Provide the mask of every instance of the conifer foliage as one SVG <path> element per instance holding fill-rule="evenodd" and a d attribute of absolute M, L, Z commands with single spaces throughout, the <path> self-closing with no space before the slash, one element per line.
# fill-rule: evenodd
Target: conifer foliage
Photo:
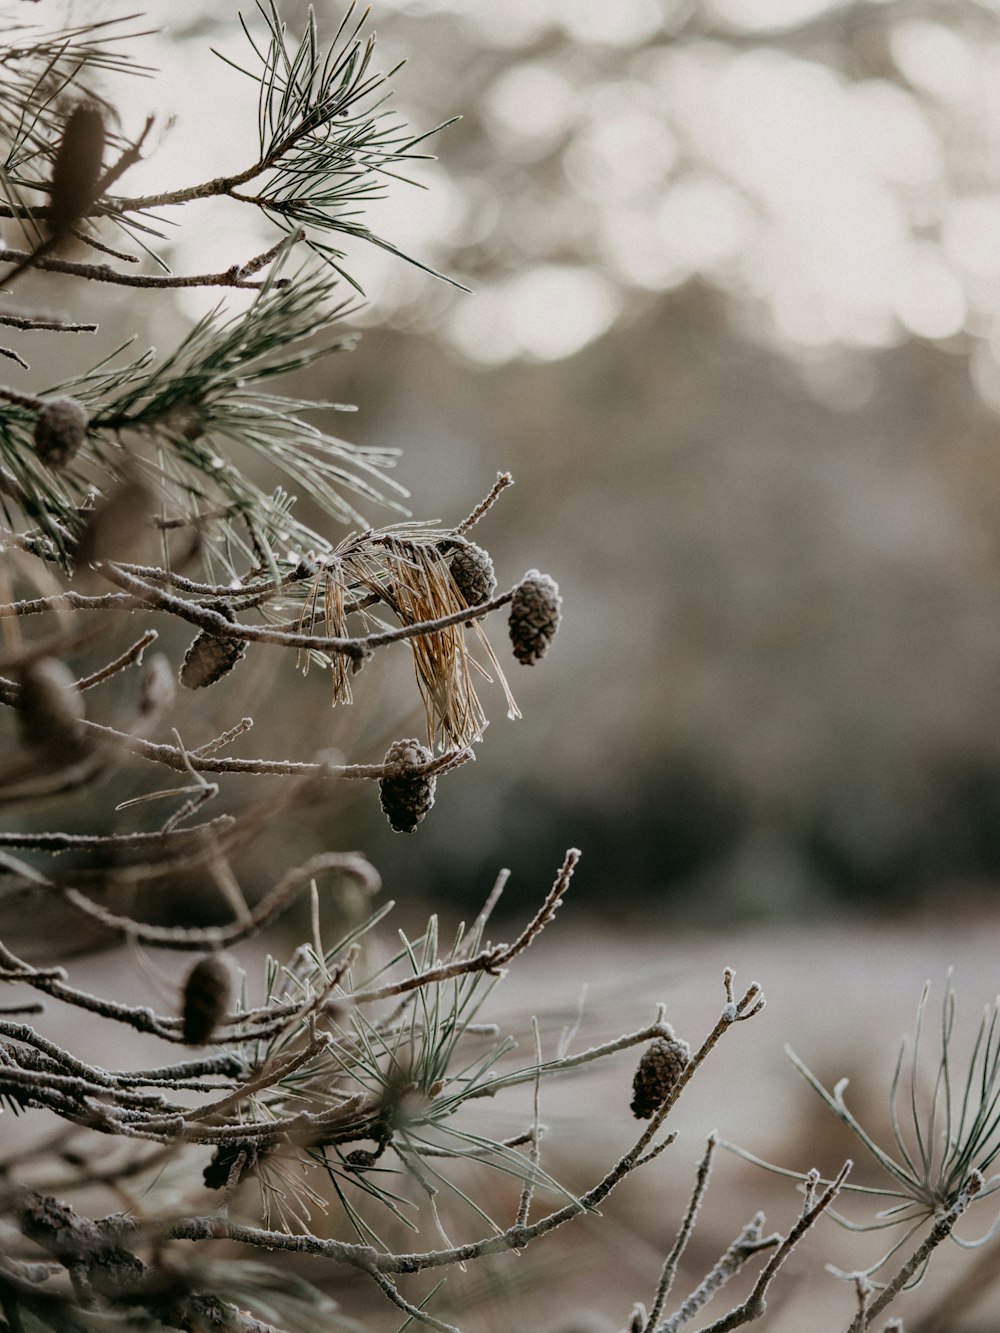
<path fill-rule="evenodd" d="M 272 871 L 269 834 L 297 811 L 364 783 L 396 832 L 419 835 L 439 793 L 483 742 L 490 698 L 519 717 L 502 662 L 536 665 L 550 650 L 563 610 L 556 581 L 534 568 L 501 591 L 490 553 L 468 537 L 512 483 L 507 473 L 452 526 L 409 516 L 389 451 L 355 447 L 318 425 L 337 405 L 289 393 L 286 380 L 348 347 L 346 321 L 360 293 L 344 258 L 347 237 L 403 254 L 365 222 L 364 205 L 421 159 L 425 137 L 395 115 L 365 16 L 349 5 L 338 30 L 289 33 L 271 0 L 243 18 L 243 57 L 221 56 L 259 88 L 258 153 L 234 173 L 155 194 L 129 195 L 129 173 L 166 131 L 109 99 L 107 77 L 147 74 L 137 19 L 46 32 L 34 7 L 8 6 L 0 47 L 1 334 L 11 382 L 0 388 L 0 515 L 2 548 L 0 701 L 8 721 L 0 773 L 0 1105 L 0 1331 L 166 1329 L 224 1333 L 423 1325 L 451 1331 L 476 1321 L 441 1275 L 497 1261 L 590 1211 L 673 1141 L 662 1127 L 685 1086 L 729 1028 L 756 1015 L 764 1004 L 755 983 L 738 997 L 728 971 L 721 1017 L 693 1054 L 667 1023 L 664 1009 L 616 1039 L 581 1048 L 572 1028 L 553 1041 L 534 1022 L 526 1054 L 485 1018 L 489 991 L 555 918 L 581 855 L 570 848 L 534 915 L 508 945 L 488 936 L 505 871 L 474 922 L 443 939 L 435 916 L 418 938 L 385 942 L 378 871 L 361 852 L 328 846 Z M 621 1153 L 579 1194 L 551 1176 L 542 1155 L 541 1083 L 621 1054 Z M 808 1177 L 805 1204 L 786 1236 L 746 1227 L 697 1293 L 661 1324 L 674 1275 L 709 1177 L 713 1136 L 649 1313 L 637 1305 L 631 1327 L 681 1329 L 744 1264 L 761 1268 L 750 1298 L 712 1329 L 756 1320 L 778 1265 L 844 1185 Z M 360 711 L 357 755 L 255 753 L 240 682 L 284 672 L 273 708 L 293 710 L 302 666 L 329 672 L 333 707 Z M 175 288 L 219 288 L 222 300 L 164 352 L 126 342 L 51 383 L 31 363 L 44 334 L 46 366 L 99 331 L 101 299 L 124 285 L 139 303 Z M 259 213 L 274 230 L 270 246 L 219 271 L 173 272 L 168 239 L 202 200 Z M 410 656 L 413 718 L 388 746 L 378 693 L 364 694 L 365 670 L 380 653 Z M 501 1134 L 490 1109 L 525 1084 L 534 1094 L 520 1130 Z M 117 960 L 88 985 L 73 974 L 94 948 Z M 278 919 L 298 902 L 305 941 L 291 948 Z M 483 626 L 504 607 L 510 642 L 501 652 Z M 643 1053 L 634 1089 L 641 1134 L 629 1115 L 629 1050 Z M 211 925 L 183 889 L 194 884 L 220 908 Z M 345 926 L 331 928 L 325 900 L 343 890 Z"/>

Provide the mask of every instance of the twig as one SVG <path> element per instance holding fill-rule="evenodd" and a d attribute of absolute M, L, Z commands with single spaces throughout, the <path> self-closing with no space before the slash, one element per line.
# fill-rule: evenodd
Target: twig
<path fill-rule="evenodd" d="M 449 614 L 358 637 L 324 636 L 290 632 L 231 621 L 219 612 L 174 597 L 127 573 L 123 567 L 109 562 L 102 565 L 102 570 L 110 580 L 124 589 L 140 596 L 150 605 L 169 612 L 218 636 L 276 645 L 345 654 L 361 661 L 373 650 L 388 644 L 435 633 L 448 627 L 483 618 L 511 601 L 520 584 L 473 607 L 465 607 Z"/>
<path fill-rule="evenodd" d="M 182 1039 L 180 1019 L 162 1018 L 147 1006 L 130 1006 L 95 996 L 71 986 L 66 981 L 66 972 L 63 968 L 37 969 L 19 959 L 0 942 L 0 982 L 23 982 L 54 998 L 98 1016 L 130 1026 L 137 1031 L 157 1036 L 169 1042 L 180 1043 Z M 227 1039 L 234 1042 L 260 1039 L 278 1030 L 287 1022 L 289 1014 L 300 1009 L 302 1005 L 273 1010 L 275 1016 L 272 1021 L 254 1024 L 247 1032 L 234 1026 L 246 1016 L 233 1015 L 233 1026 L 227 1034 Z"/>
<path fill-rule="evenodd" d="M 472 972 L 480 971 L 496 975 L 530 945 L 554 915 L 568 887 L 581 854 L 577 849 L 569 849 L 555 881 L 540 909 L 513 943 L 491 946 L 470 957 L 458 958 L 429 968 L 401 981 L 359 991 L 345 997 L 346 1003 L 367 1003 L 388 998 Z"/>
<path fill-rule="evenodd" d="M 972 1171 L 966 1185 L 950 1207 L 939 1214 L 930 1232 L 866 1311 L 859 1314 L 850 1326 L 848 1333 L 862 1333 L 865 1319 L 869 1321 L 879 1315 L 902 1290 L 927 1261 L 934 1249 L 952 1233 L 957 1222 L 983 1187 L 983 1176 L 977 1171 Z"/>
<path fill-rule="evenodd" d="M 0 847 L 15 847 L 55 853 L 71 850 L 84 850 L 105 848 L 115 851 L 148 846 L 157 851 L 192 842 L 201 842 L 205 835 L 230 829 L 238 822 L 233 815 L 224 814 L 199 825 L 164 833 L 160 831 L 111 834 L 71 834 L 58 832 L 30 833 L 0 831 Z"/>
<path fill-rule="evenodd" d="M 251 937 L 275 920 L 312 878 L 322 873 L 336 871 L 355 879 L 366 891 L 375 892 L 381 883 L 368 861 L 358 853 L 324 853 L 313 858 L 304 865 L 288 872 L 260 901 L 247 919 L 229 925 L 199 928 L 153 926 L 111 912 L 72 887 L 60 886 L 63 897 L 76 909 L 100 923 L 106 929 L 145 944 L 160 948 L 188 951 L 224 948 Z"/>
<path fill-rule="evenodd" d="M 278 279 L 270 283 L 263 281 L 249 281 L 242 276 L 245 265 L 235 265 L 222 272 L 191 275 L 155 275 L 121 272 L 105 264 L 92 264 L 76 261 L 61 260 L 52 256 L 33 256 L 32 252 L 2 247 L 0 251 L 0 263 L 12 262 L 20 267 L 29 261 L 32 267 L 42 271 L 49 271 L 94 281 L 140 288 L 167 289 L 199 287 L 224 287 L 259 290 L 268 285 L 273 287 L 289 285 L 289 279 Z M 247 264 L 255 263 L 252 258 Z"/>
<path fill-rule="evenodd" d="M 237 723 L 209 741 L 188 752 L 188 758 L 193 762 L 195 758 L 206 757 L 220 750 L 229 746 L 232 742 L 252 729 L 254 724 L 253 719 L 249 717 L 244 717 Z"/>
<path fill-rule="evenodd" d="M 757 1213 L 704 1277 L 697 1287 L 679 1309 L 666 1321 L 657 1327 L 655 1333 L 677 1333 L 680 1328 L 704 1308 L 724 1285 L 741 1270 L 747 1261 L 762 1250 L 778 1246 L 781 1238 L 777 1235 L 761 1236 L 765 1219 L 763 1213 Z"/>
<path fill-rule="evenodd" d="M 869 1328 L 869 1300 L 873 1290 L 872 1283 L 864 1273 L 855 1273 L 853 1277 L 854 1281 L 857 1306 L 858 1333 L 866 1333 Z"/>
<path fill-rule="evenodd" d="M 81 725 L 82 730 L 100 739 L 179 772 L 247 773 L 306 778 L 342 778 L 350 780 L 377 780 L 393 773 L 397 766 L 385 763 L 369 764 L 337 764 L 327 760 L 301 761 L 212 757 L 195 750 L 185 753 L 181 748 L 163 743 L 154 743 L 140 736 L 90 721 L 84 721 Z M 461 746 L 447 751 L 424 764 L 412 765 L 412 771 L 438 776 L 473 759 L 474 755 L 468 746 Z M 0 702 L 9 702 L 1 696 Z"/>
<path fill-rule="evenodd" d="M 648 1333 L 655 1328 L 673 1284 L 678 1264 L 693 1231 L 708 1182 L 715 1152 L 718 1145 L 718 1136 L 714 1132 L 708 1138 L 705 1152 L 699 1164 L 694 1187 L 686 1213 L 672 1248 L 666 1258 L 664 1263 L 652 1306 L 645 1324 L 644 1333 Z"/>
<path fill-rule="evenodd" d="M 497 479 L 489 493 L 455 529 L 456 534 L 462 535 L 478 523 L 492 507 L 503 491 L 514 484 L 513 476 L 508 472 L 502 472 L 497 474 Z"/>
<path fill-rule="evenodd" d="M 139 661 L 146 648 L 158 639 L 158 631 L 150 629 L 146 631 L 135 643 L 117 658 L 95 672 L 76 681 L 76 688 L 81 691 L 87 690 L 109 679 L 135 662 Z"/>
<path fill-rule="evenodd" d="M 88 234 L 79 228 L 71 228 L 70 233 L 73 237 L 90 248 L 124 262 L 132 264 L 140 262 L 139 257 L 124 251 L 115 248 L 98 240 L 96 236 Z"/>
<path fill-rule="evenodd" d="M 529 1167 L 524 1183 L 516 1215 L 515 1226 L 522 1227 L 527 1224 L 540 1162 L 541 1131 L 540 1118 L 540 1087 L 542 1066 L 541 1039 L 537 1017 L 533 1015 L 531 1020 L 534 1040 L 536 1074 L 533 1092 L 533 1113 Z"/>
<path fill-rule="evenodd" d="M 440 1333 L 461 1333 L 460 1329 L 437 1319 L 418 1307 L 405 1300 L 398 1289 L 384 1273 L 374 1270 L 370 1275 L 375 1282 L 390 1300 L 394 1304 L 408 1314 L 411 1318 L 436 1330 Z"/>
<path fill-rule="evenodd" d="M 99 327 L 97 323 L 80 323 L 64 321 L 54 317 L 33 316 L 10 314 L 0 314 L 0 325 L 11 327 L 24 331 L 54 331 L 78 333 L 83 332 L 96 332 Z"/>
<path fill-rule="evenodd" d="M 303 564 L 279 578 L 254 574 L 241 587 L 205 583 L 190 579 L 174 570 L 123 562 L 116 562 L 121 569 L 149 583 L 172 587 L 201 596 L 209 596 L 239 601 L 264 594 L 275 594 L 285 587 L 290 586 L 308 577 L 313 577 L 317 571 Z"/>
<path fill-rule="evenodd" d="M 572 1056 L 562 1056 L 544 1063 L 542 1071 L 546 1076 L 568 1073 L 585 1065 L 664 1035 L 665 1031 L 662 1006 L 654 1023 L 605 1043 L 587 1049 Z M 507 1074 L 500 1074 L 490 1081 L 470 1090 L 466 1095 L 466 1100 L 482 1097 L 494 1097 L 498 1091 L 534 1080 L 535 1066 L 530 1067 Z"/>
<path fill-rule="evenodd" d="M 104 610 L 109 609 L 132 610 L 147 606 L 145 599 L 121 592 L 95 595 L 87 595 L 68 591 L 48 597 L 29 599 L 0 605 L 0 618 L 36 614 L 64 609 L 79 610 Z"/>
<path fill-rule="evenodd" d="M 838 1174 L 817 1199 L 807 1187 L 806 1205 L 795 1224 L 781 1241 L 758 1277 L 750 1294 L 742 1304 L 705 1328 L 702 1333 L 726 1333 L 761 1317 L 766 1311 L 766 1293 L 771 1282 L 784 1262 L 806 1232 L 835 1199 L 853 1164 L 847 1160 Z M 818 1182 L 818 1173 L 814 1179 Z"/>

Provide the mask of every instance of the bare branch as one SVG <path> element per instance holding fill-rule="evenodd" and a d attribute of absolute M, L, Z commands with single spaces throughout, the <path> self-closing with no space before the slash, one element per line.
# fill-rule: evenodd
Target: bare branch
<path fill-rule="evenodd" d="M 847 1161 L 833 1180 L 818 1197 L 807 1191 L 806 1205 L 795 1224 L 779 1244 L 758 1277 L 750 1294 L 742 1304 L 705 1328 L 702 1333 L 730 1333 L 734 1329 L 761 1317 L 766 1309 L 766 1293 L 778 1270 L 807 1231 L 835 1199 L 846 1179 L 853 1163 Z"/>
<path fill-rule="evenodd" d="M 252 272 L 267 261 L 268 252 L 221 272 L 195 275 L 141 274 L 118 271 L 105 264 L 93 264 L 59 259 L 51 255 L 0 247 L 0 263 L 15 263 L 19 267 L 29 264 L 39 270 L 68 275 L 87 280 L 136 288 L 165 289 L 204 287 L 227 287 L 259 291 L 266 283 L 252 281 L 244 276 L 246 270 Z M 276 279 L 276 285 L 288 285 L 288 279 Z"/>
<path fill-rule="evenodd" d="M 718 1145 L 718 1137 L 714 1132 L 708 1138 L 705 1152 L 699 1164 L 695 1183 L 686 1213 L 673 1245 L 665 1260 L 651 1309 L 645 1324 L 644 1333 L 656 1328 L 663 1307 L 672 1287 L 678 1265 L 693 1231 L 708 1182 L 715 1152 Z"/>

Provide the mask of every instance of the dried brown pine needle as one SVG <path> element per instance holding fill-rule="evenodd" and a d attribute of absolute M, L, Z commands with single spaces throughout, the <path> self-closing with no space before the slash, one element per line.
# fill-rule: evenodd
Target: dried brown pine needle
<path fill-rule="evenodd" d="M 347 630 L 345 608 L 345 589 L 343 571 L 340 562 L 335 562 L 325 571 L 324 596 L 324 610 L 328 635 L 346 636 Z M 333 654 L 330 665 L 334 704 L 350 705 L 353 700 L 349 659 L 344 654 Z"/>
<path fill-rule="evenodd" d="M 424 703 L 428 738 L 431 744 L 466 745 L 479 737 L 487 720 L 471 678 L 471 665 L 461 623 L 409 639 L 418 685 Z M 394 539 L 386 541 L 385 572 L 388 598 L 403 625 L 430 620 L 460 611 L 465 603 L 440 552 L 431 544 Z"/>

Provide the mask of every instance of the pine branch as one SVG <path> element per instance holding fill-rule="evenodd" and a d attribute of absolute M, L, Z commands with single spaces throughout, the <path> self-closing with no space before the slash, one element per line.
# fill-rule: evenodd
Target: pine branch
<path fill-rule="evenodd" d="M 285 29 L 272 0 L 257 2 L 268 36 L 262 51 L 242 17 L 243 28 L 258 63 L 248 70 L 217 51 L 219 58 L 260 85 L 260 156 L 243 170 L 175 190 L 134 197 L 108 196 L 109 178 L 89 216 L 108 219 L 133 233 L 150 229 L 144 220 L 153 209 L 178 207 L 201 199 L 224 198 L 255 207 L 286 233 L 305 232 L 311 250 L 360 292 L 361 287 L 340 263 L 345 253 L 321 239 L 338 233 L 371 243 L 454 285 L 461 286 L 370 230 L 358 208 L 382 196 L 388 179 L 398 179 L 398 166 L 427 158 L 416 147 L 451 121 L 414 136 L 400 119 L 382 111 L 382 87 L 397 70 L 380 73 L 373 68 L 375 36 L 359 36 L 367 10 L 352 30 L 348 25 L 353 3 L 331 46 L 321 48 L 313 15 L 297 48 L 289 52 Z M 45 191 L 47 180 L 15 175 L 11 169 L 40 154 L 47 167 L 51 164 L 57 124 L 50 118 L 32 152 L 13 153 L 8 166 L 8 202 L 0 207 L 0 216 L 35 222 L 51 219 L 53 207 L 24 203 L 22 190 Z M 90 272 L 62 268 L 57 261 L 39 260 L 38 267 L 136 286 L 252 285 L 245 282 L 222 282 L 219 275 L 179 278 L 155 284 L 100 266 L 89 266 Z M 108 67 L 115 58 L 86 46 L 91 62 Z M 123 145 L 121 171 L 136 158 L 136 145 Z M 252 194 L 240 189 L 254 181 L 260 182 Z M 29 105 L 35 89 L 24 93 Z"/>
<path fill-rule="evenodd" d="M 39 269 L 108 284 L 159 290 L 204 287 L 223 287 L 259 291 L 265 287 L 266 282 L 249 280 L 248 275 L 257 271 L 274 254 L 271 249 L 243 264 L 236 264 L 221 272 L 189 275 L 157 275 L 122 272 L 107 265 L 64 260 L 39 250 L 29 252 L 5 247 L 0 249 L 0 263 L 15 263 L 18 271 L 29 266 Z M 4 275 L 0 282 L 7 285 L 17 273 Z M 288 279 L 277 280 L 279 285 L 288 285 Z"/>

